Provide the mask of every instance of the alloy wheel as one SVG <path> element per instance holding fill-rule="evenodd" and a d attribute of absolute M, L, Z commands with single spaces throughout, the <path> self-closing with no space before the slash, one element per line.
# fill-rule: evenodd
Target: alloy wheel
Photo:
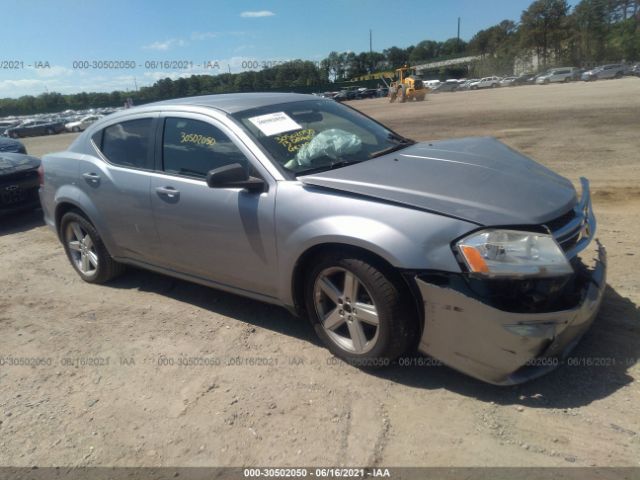
<path fill-rule="evenodd" d="M 67 227 L 65 234 L 65 240 L 67 244 L 72 261 L 78 270 L 85 276 L 92 276 L 96 274 L 98 267 L 98 255 L 93 240 L 86 230 L 77 222 L 70 222 Z"/>
<path fill-rule="evenodd" d="M 379 327 L 378 309 L 372 297 L 360 279 L 352 272 L 341 267 L 331 267 L 322 271 L 316 279 L 313 292 L 314 305 L 321 324 L 330 339 L 343 350 L 358 354 L 364 354 L 374 348 L 378 339 Z"/>

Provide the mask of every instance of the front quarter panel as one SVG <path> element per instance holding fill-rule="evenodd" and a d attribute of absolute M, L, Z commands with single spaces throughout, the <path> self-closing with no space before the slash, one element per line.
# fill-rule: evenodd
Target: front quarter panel
<path fill-rule="evenodd" d="M 292 276 L 297 262 L 306 251 L 315 246 L 331 243 L 345 244 L 366 249 L 379 256 L 395 267 L 402 269 L 435 269 L 459 273 L 460 268 L 451 250 L 450 241 L 478 227 L 475 224 L 412 208 L 318 187 L 306 186 L 298 182 L 285 181 L 279 182 L 276 203 L 276 230 L 280 268 L 279 291 L 284 304 L 293 305 L 291 288 Z"/>

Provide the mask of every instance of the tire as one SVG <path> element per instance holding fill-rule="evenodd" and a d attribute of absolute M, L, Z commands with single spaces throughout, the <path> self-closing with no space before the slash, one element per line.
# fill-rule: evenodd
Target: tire
<path fill-rule="evenodd" d="M 73 127 L 72 131 L 78 133 L 76 132 L 80 132 L 80 131 L 79 127 Z"/>
<path fill-rule="evenodd" d="M 497 84 L 493 83 L 492 82 L 491 88 L 497 88 L 498 86 Z"/>
<path fill-rule="evenodd" d="M 49 135 L 53 135 L 55 133 L 52 129 L 48 128 L 46 131 L 46 134 Z"/>
<path fill-rule="evenodd" d="M 407 100 L 407 94 L 406 90 L 407 90 L 405 85 L 402 85 L 399 89 L 398 94 L 398 98 L 400 103 L 405 103 Z"/>
<path fill-rule="evenodd" d="M 125 266 L 113 260 L 102 240 L 93 225 L 83 216 L 77 212 L 72 211 L 65 214 L 60 223 L 60 234 L 68 259 L 81 278 L 88 283 L 100 284 L 105 283 L 123 273 Z"/>
<path fill-rule="evenodd" d="M 563 81 L 564 83 L 568 83 L 570 82 L 570 78 L 568 77 L 566 77 Z"/>
<path fill-rule="evenodd" d="M 362 255 L 335 252 L 323 255 L 316 260 L 307 276 L 304 289 L 306 310 L 316 333 L 334 355 L 355 366 L 368 367 L 379 367 L 387 365 L 401 355 L 415 348 L 418 339 L 419 325 L 414 302 L 406 287 L 393 271 L 389 271 Z M 345 289 L 345 283 L 356 287 Z M 357 297 L 351 298 L 355 289 Z"/>
<path fill-rule="evenodd" d="M 616 73 L 614 78 L 617 79 L 618 79 L 622 78 L 623 74 L 622 72 L 618 72 Z"/>
<path fill-rule="evenodd" d="M 19 138 L 19 135 L 17 133 L 11 132 L 10 135 L 11 138 L 15 139 Z"/>

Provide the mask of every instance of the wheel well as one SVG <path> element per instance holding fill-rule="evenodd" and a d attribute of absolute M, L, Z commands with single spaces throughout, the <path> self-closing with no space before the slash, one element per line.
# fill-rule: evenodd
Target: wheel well
<path fill-rule="evenodd" d="M 384 258 L 364 248 L 346 244 L 336 243 L 328 243 L 314 246 L 305 251 L 299 258 L 295 265 L 292 277 L 292 295 L 294 303 L 295 312 L 302 317 L 306 316 L 304 295 L 305 277 L 309 268 L 319 256 L 332 252 L 348 253 L 366 260 L 396 281 L 400 284 L 406 286 L 409 293 L 415 301 L 415 308 L 422 325 L 423 314 L 419 306 L 421 302 L 416 294 L 415 287 L 410 284 L 407 278 L 400 273 L 397 268 L 392 265 Z"/>
<path fill-rule="evenodd" d="M 86 218 L 90 221 L 87 216 L 80 208 L 73 204 L 69 203 L 62 203 L 57 206 L 55 213 L 55 222 L 56 230 L 59 236 L 61 235 L 60 228 L 60 223 L 63 216 L 70 211 L 74 211 L 80 215 Z"/>

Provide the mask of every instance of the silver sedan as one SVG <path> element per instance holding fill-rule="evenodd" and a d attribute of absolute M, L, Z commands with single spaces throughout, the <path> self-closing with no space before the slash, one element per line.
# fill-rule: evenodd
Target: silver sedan
<path fill-rule="evenodd" d="M 491 138 L 470 138 L 417 143 L 394 132 L 357 111 L 327 99 L 297 94 L 234 94 L 177 99 L 127 110 L 96 121 L 67 150 L 43 157 L 40 194 L 46 221 L 61 239 L 71 264 L 84 281 L 103 284 L 120 274 L 129 264 L 283 306 L 309 321 L 334 355 L 360 366 L 385 366 L 416 349 L 474 377 L 496 384 L 514 384 L 537 376 L 557 366 L 595 319 L 605 286 L 605 249 L 597 248 L 594 262 L 586 253 L 594 247 L 595 220 L 585 179 L 580 198 L 569 181 Z"/>

